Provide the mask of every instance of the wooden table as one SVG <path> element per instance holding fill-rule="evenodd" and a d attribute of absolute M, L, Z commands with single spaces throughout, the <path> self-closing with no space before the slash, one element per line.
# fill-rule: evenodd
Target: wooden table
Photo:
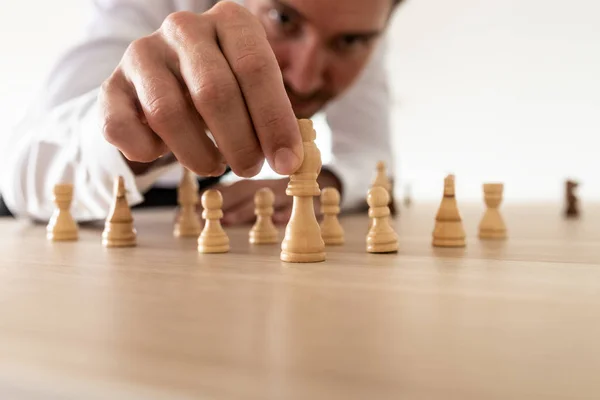
<path fill-rule="evenodd" d="M 580 221 L 564 221 L 559 205 L 503 206 L 503 210 L 511 235 L 507 242 L 482 242 L 475 236 L 483 205 L 460 205 L 469 237 L 467 250 L 439 250 L 429 246 L 436 204 L 405 209 L 395 223 L 402 242 L 398 255 L 371 255 L 364 252 L 367 217 L 353 216 L 342 219 L 347 233 L 347 245 L 329 251 L 326 263 L 290 266 L 279 262 L 279 246 L 253 247 L 247 244 L 248 227 L 228 229 L 233 251 L 224 255 L 198 255 L 195 241 L 172 238 L 172 211 L 135 213 L 140 246 L 133 249 L 104 249 L 100 244 L 101 226 L 83 228 L 78 243 L 47 243 L 43 226 L 8 220 L 0 221 L 0 399 L 189 399 L 600 399 L 600 206 L 587 205 Z"/>

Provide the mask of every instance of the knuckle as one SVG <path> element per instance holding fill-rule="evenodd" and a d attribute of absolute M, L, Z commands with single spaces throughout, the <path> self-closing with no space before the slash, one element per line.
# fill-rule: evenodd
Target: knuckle
<path fill-rule="evenodd" d="M 243 78 L 249 79 L 255 82 L 258 81 L 264 81 L 264 77 L 272 70 L 270 61 L 268 57 L 255 51 L 245 51 L 241 56 L 237 57 L 233 65 L 234 72 Z"/>
<path fill-rule="evenodd" d="M 228 107 L 237 92 L 236 84 L 215 74 L 209 73 L 204 76 L 202 80 L 195 85 L 192 95 L 196 103 L 200 106 L 209 105 L 213 108 L 220 110 Z"/>
<path fill-rule="evenodd" d="M 211 9 L 211 13 L 226 20 L 229 20 L 248 17 L 248 11 L 242 6 L 233 2 L 219 2 Z"/>
<path fill-rule="evenodd" d="M 102 123 L 102 133 L 106 141 L 115 146 L 119 147 L 121 141 L 126 133 L 126 124 L 122 120 L 115 118 L 110 115 L 104 115 Z"/>
<path fill-rule="evenodd" d="M 188 11 L 179 11 L 170 14 L 166 17 L 161 26 L 161 31 L 168 35 L 178 37 L 185 37 L 189 26 L 193 26 L 197 23 L 198 15 Z"/>
<path fill-rule="evenodd" d="M 99 93 L 100 99 L 105 99 L 112 92 L 115 87 L 115 84 L 113 76 L 109 77 L 109 78 L 102 82 Z"/>
<path fill-rule="evenodd" d="M 154 141 L 149 138 L 142 138 L 147 140 L 137 141 L 135 146 L 130 146 L 128 138 L 130 133 L 130 127 L 125 121 L 108 116 L 104 119 L 102 127 L 102 133 L 106 141 L 116 147 L 128 160 L 138 162 L 146 163 L 154 161 L 162 155 L 164 150 L 159 140 Z"/>
<path fill-rule="evenodd" d="M 233 2 L 218 2 L 207 14 L 211 16 L 216 24 L 223 26 L 226 29 L 233 29 L 244 34 L 244 36 L 250 33 L 257 34 L 263 37 L 266 37 L 266 32 L 261 22 L 247 8 Z"/>
<path fill-rule="evenodd" d="M 182 109 L 182 104 L 171 96 L 165 95 L 161 96 L 158 96 L 151 99 L 144 105 L 144 112 L 149 123 L 155 130 L 158 129 L 160 130 L 169 125 L 179 117 Z"/>
<path fill-rule="evenodd" d="M 123 59 L 127 65 L 135 64 L 135 60 L 146 58 L 149 53 L 154 45 L 154 41 L 153 37 L 149 36 L 145 36 L 137 39 L 131 42 L 127 48 L 124 54 Z"/>

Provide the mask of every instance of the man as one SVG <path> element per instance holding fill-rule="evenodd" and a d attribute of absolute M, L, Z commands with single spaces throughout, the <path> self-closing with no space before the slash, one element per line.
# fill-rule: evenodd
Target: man
<path fill-rule="evenodd" d="M 12 136 L 3 159 L 6 165 L 2 191 L 9 209 L 18 215 L 47 220 L 53 209 L 51 191 L 55 182 L 72 182 L 76 188 L 72 214 L 79 220 L 104 219 L 112 200 L 112 181 L 115 175 L 124 175 L 131 204 L 139 204 L 152 193 L 150 189 L 175 160 L 202 177 L 218 177 L 229 167 L 240 177 L 251 178 L 261 170 L 265 159 L 276 173 L 288 176 L 302 163 L 301 140 L 295 118 L 310 118 L 323 109 L 332 131 L 332 162 L 325 165 L 319 179 L 320 186 L 335 186 L 341 191 L 344 210 L 362 203 L 377 160 L 392 161 L 386 74 L 384 70 L 382 37 L 398 0 L 246 0 L 241 4 L 211 0 L 175 0 L 150 3 L 142 0 L 95 0 L 94 17 L 83 40 L 62 57 L 50 77 L 40 105 Z M 256 190 L 267 185 L 276 193 L 276 221 L 284 222 L 289 218 L 292 201 L 285 193 L 286 178 L 266 181 L 244 180 L 220 189 L 224 198 L 224 223 L 247 223 L 254 217 L 252 200 Z"/>

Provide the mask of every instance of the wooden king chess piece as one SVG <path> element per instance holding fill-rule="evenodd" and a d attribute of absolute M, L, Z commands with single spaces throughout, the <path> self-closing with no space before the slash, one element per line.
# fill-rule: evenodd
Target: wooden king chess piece
<path fill-rule="evenodd" d="M 69 184 L 56 184 L 53 190 L 54 200 L 56 208 L 47 226 L 47 239 L 54 241 L 74 241 L 78 239 L 78 226 L 71 214 L 70 211 L 73 195 L 73 185 Z"/>
<path fill-rule="evenodd" d="M 286 194 L 293 197 L 293 206 L 291 218 L 286 228 L 280 259 L 285 262 L 300 263 L 317 262 L 324 261 L 326 257 L 325 250 L 325 245 L 321 235 L 321 230 L 316 218 L 315 214 L 313 197 L 321 195 L 317 179 L 322 166 L 320 152 L 314 142 L 316 135 L 312 121 L 301 118 L 298 122 L 303 142 L 304 158 L 300 168 L 290 176 L 290 181 L 286 190 Z"/>
<path fill-rule="evenodd" d="M 499 211 L 499 207 L 503 198 L 503 191 L 504 185 L 500 183 L 489 183 L 483 185 L 484 199 L 487 208 L 479 225 L 479 237 L 482 239 L 505 239 L 507 236 L 506 226 Z"/>
<path fill-rule="evenodd" d="M 444 181 L 444 193 L 439 210 L 436 216 L 436 221 L 433 233 L 433 239 L 432 243 L 434 247 L 465 247 L 466 243 L 465 239 L 466 235 L 462 224 L 462 220 L 458 209 L 455 194 L 455 179 L 454 175 L 448 175 Z"/>
<path fill-rule="evenodd" d="M 198 238 L 201 232 L 202 228 L 197 211 L 197 207 L 199 199 L 198 188 L 198 182 L 194 174 L 186 168 L 183 168 L 183 175 L 178 190 L 178 196 L 179 210 L 173 233 L 175 237 L 191 237 Z"/>
<path fill-rule="evenodd" d="M 384 253 L 397 252 L 399 245 L 397 235 L 390 225 L 389 197 L 388 191 L 382 187 L 377 186 L 370 189 L 368 193 L 367 200 L 369 207 L 369 216 L 373 222 L 367 236 L 367 252 L 372 253 Z"/>
<path fill-rule="evenodd" d="M 115 179 L 114 190 L 114 198 L 112 206 L 105 224 L 105 228 L 102 235 L 102 242 L 105 247 L 131 247 L 136 246 L 137 240 L 137 235 L 133 223 L 133 219 L 129 205 L 126 198 L 126 191 L 123 177 L 120 176 Z"/>
<path fill-rule="evenodd" d="M 275 197 L 273 191 L 268 188 L 262 188 L 256 192 L 254 198 L 256 221 L 249 233 L 249 243 L 254 244 L 270 244 L 277 243 L 279 234 L 277 229 L 273 223 L 272 218 L 274 211 L 274 203 Z"/>
<path fill-rule="evenodd" d="M 323 220 L 321 224 L 321 234 L 325 244 L 328 245 L 340 245 L 344 244 L 344 231 L 338 219 L 338 216 L 340 212 L 340 205 L 341 197 L 339 191 L 333 187 L 327 187 L 322 190 L 321 197 L 321 207 L 323 214 Z"/>
<path fill-rule="evenodd" d="M 221 193 L 217 190 L 212 189 L 204 192 L 201 199 L 202 205 L 204 209 L 202 215 L 206 222 L 204 227 L 198 239 L 198 251 L 201 253 L 227 253 L 230 249 L 230 242 L 228 237 L 221 224 L 220 220 L 223 216 L 222 208 L 223 200 Z"/>

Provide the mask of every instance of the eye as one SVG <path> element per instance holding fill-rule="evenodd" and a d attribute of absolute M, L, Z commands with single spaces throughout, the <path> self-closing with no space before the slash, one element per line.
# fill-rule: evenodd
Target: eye
<path fill-rule="evenodd" d="M 268 11 L 268 15 L 269 19 L 274 22 L 281 31 L 289 35 L 297 33 L 300 29 L 299 25 L 292 15 L 289 14 L 284 11 L 274 8 Z"/>
<path fill-rule="evenodd" d="M 357 35 L 344 35 L 334 42 L 334 47 L 336 51 L 344 53 L 358 50 L 364 47 L 368 47 L 368 45 L 371 41 L 371 39 L 363 36 Z"/>

